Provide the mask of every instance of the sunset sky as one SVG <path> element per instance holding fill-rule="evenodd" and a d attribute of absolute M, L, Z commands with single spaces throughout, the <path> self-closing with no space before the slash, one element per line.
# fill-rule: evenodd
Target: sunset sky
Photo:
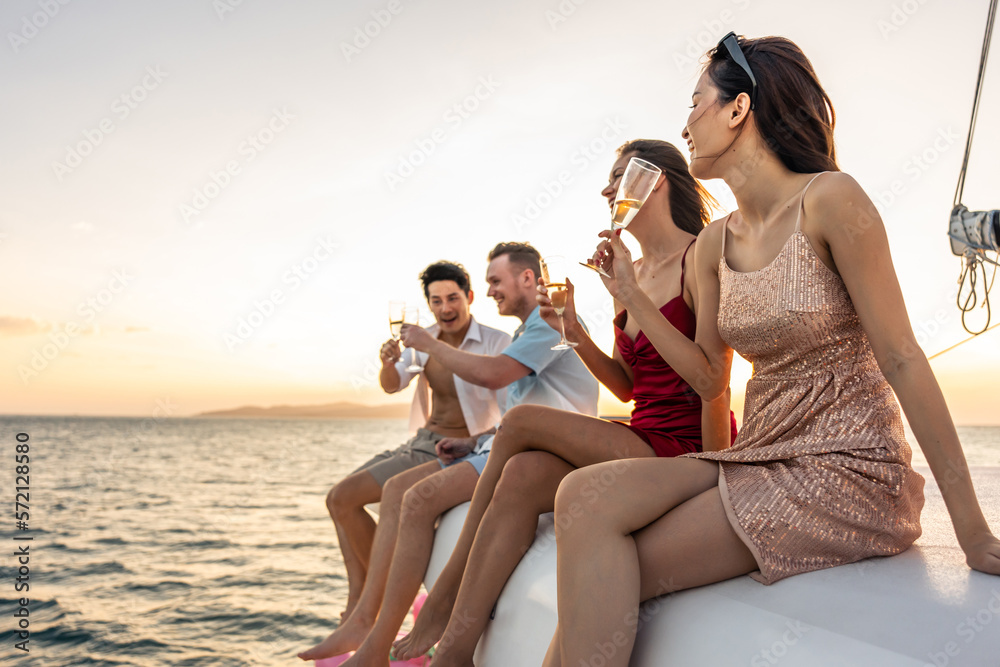
<path fill-rule="evenodd" d="M 246 405 L 401 401 L 410 395 L 386 397 L 377 386 L 377 349 L 388 336 L 387 301 L 422 299 L 417 273 L 438 258 L 462 262 L 474 277 L 474 315 L 482 322 L 513 332 L 517 320 L 499 317 L 485 285 L 486 253 L 498 241 L 527 240 L 545 253 L 585 258 L 609 220 L 601 195 L 616 146 L 631 138 L 657 138 L 679 143 L 702 53 L 731 29 L 748 36 L 785 35 L 804 48 L 836 106 L 838 158 L 880 206 L 913 325 L 928 355 L 966 338 L 954 300 L 961 260 L 951 255 L 945 233 L 965 141 L 988 2 L 733 0 L 684 3 L 563 0 L 480 3 L 435 0 L 355 2 L 239 0 L 111 1 L 8 0 L 0 5 L 0 77 L 4 83 L 0 151 L 0 412 L 11 414 L 182 415 Z M 932 361 L 958 424 L 996 424 L 1000 358 L 1000 329 Z M 994 44 L 965 194 L 970 209 L 1000 208 L 1000 125 L 1000 65 Z M 580 310 L 604 350 L 611 350 L 610 300 L 597 277 L 582 270 L 575 276 Z M 734 369 L 733 390 L 740 402 L 750 367 L 744 361 Z M 706 184 L 728 208 L 734 201 L 723 183 Z M 606 393 L 603 412 L 625 410 Z"/>

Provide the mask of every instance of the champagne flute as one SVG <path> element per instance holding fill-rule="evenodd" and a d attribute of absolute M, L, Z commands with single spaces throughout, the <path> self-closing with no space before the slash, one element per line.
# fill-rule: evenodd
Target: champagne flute
<path fill-rule="evenodd" d="M 566 289 L 567 264 L 565 258 L 558 256 L 550 256 L 539 261 L 544 285 L 549 291 L 549 296 L 553 307 L 559 318 L 561 334 L 560 341 L 550 350 L 562 350 L 574 348 L 579 344 L 567 340 L 565 335 L 564 314 L 568 295 Z"/>
<path fill-rule="evenodd" d="M 404 315 L 405 303 L 400 301 L 389 301 L 388 311 L 390 328 L 392 339 L 398 342 L 400 339 L 402 326 L 404 322 Z"/>
<path fill-rule="evenodd" d="M 420 310 L 418 306 L 414 305 L 406 305 L 403 310 L 403 323 L 420 327 Z M 422 372 L 425 368 L 419 362 L 418 352 L 415 348 L 411 350 L 413 354 L 411 363 L 406 369 L 407 372 L 416 373 Z"/>
<path fill-rule="evenodd" d="M 611 232 L 626 228 L 646 201 L 662 172 L 655 164 L 632 156 L 622 176 L 612 210 Z M 607 277 L 612 277 L 601 267 L 593 264 L 588 261 L 580 264 Z"/>

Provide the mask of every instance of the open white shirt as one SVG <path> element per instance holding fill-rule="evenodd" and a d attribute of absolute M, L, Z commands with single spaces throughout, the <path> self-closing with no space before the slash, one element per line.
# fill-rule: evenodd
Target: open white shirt
<path fill-rule="evenodd" d="M 456 392 L 469 433 L 473 435 L 487 430 L 499 423 L 506 401 L 506 388 L 493 390 L 467 382 L 454 374 Z M 473 317 L 466 334 L 458 349 L 476 354 L 495 356 L 504 350 L 511 342 L 510 334 L 479 324 Z M 409 429 L 412 434 L 425 425 L 429 416 L 430 407 L 429 386 L 425 376 L 420 372 L 414 398 L 411 407 Z M 415 353 L 420 366 L 426 365 L 428 354 L 405 348 L 400 359 L 395 365 L 400 381 L 399 391 L 407 386 L 416 374 L 405 370 L 411 364 Z M 437 338 L 440 328 L 435 324 L 427 328 L 428 333 Z"/>

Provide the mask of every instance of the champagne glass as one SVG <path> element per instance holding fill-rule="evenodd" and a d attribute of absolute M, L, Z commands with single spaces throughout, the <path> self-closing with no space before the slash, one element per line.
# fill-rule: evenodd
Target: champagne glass
<path fill-rule="evenodd" d="M 404 306 L 403 313 L 403 323 L 416 326 L 420 326 L 420 307 L 412 304 Z M 411 364 L 406 368 L 407 372 L 416 373 L 422 372 L 425 368 L 419 363 L 418 350 L 412 349 L 413 354 Z"/>
<path fill-rule="evenodd" d="M 388 311 L 390 328 L 392 339 L 398 342 L 400 338 L 402 326 L 404 322 L 404 315 L 405 303 L 400 301 L 389 301 Z"/>
<path fill-rule="evenodd" d="M 656 165 L 636 157 L 632 157 L 623 173 L 614 203 L 612 207 L 612 217 L 611 232 L 626 228 L 646 201 L 662 172 Z M 610 278 L 609 274 L 601 267 L 587 262 L 579 262 L 584 266 Z"/>
<path fill-rule="evenodd" d="M 552 305 L 559 318 L 561 333 L 560 341 L 550 350 L 563 350 L 575 347 L 579 344 L 567 340 L 565 336 L 564 313 L 568 296 L 566 288 L 567 263 L 564 257 L 558 256 L 550 256 L 539 261 L 544 285 L 547 288 Z"/>

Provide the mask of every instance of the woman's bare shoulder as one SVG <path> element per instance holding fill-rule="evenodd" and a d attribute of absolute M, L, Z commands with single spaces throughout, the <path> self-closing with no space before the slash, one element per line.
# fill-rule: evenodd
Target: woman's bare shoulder
<path fill-rule="evenodd" d="M 849 233 L 853 230 L 859 233 L 873 227 L 882 228 L 882 221 L 873 203 L 859 183 L 849 174 L 842 172 L 827 172 L 819 176 L 808 190 L 803 201 L 804 215 L 809 227 L 827 239 L 833 234 Z"/>
<path fill-rule="evenodd" d="M 721 255 L 723 234 L 727 215 L 710 222 L 696 237 L 695 249 L 698 256 L 704 257 L 708 253 L 712 253 L 716 260 Z"/>

